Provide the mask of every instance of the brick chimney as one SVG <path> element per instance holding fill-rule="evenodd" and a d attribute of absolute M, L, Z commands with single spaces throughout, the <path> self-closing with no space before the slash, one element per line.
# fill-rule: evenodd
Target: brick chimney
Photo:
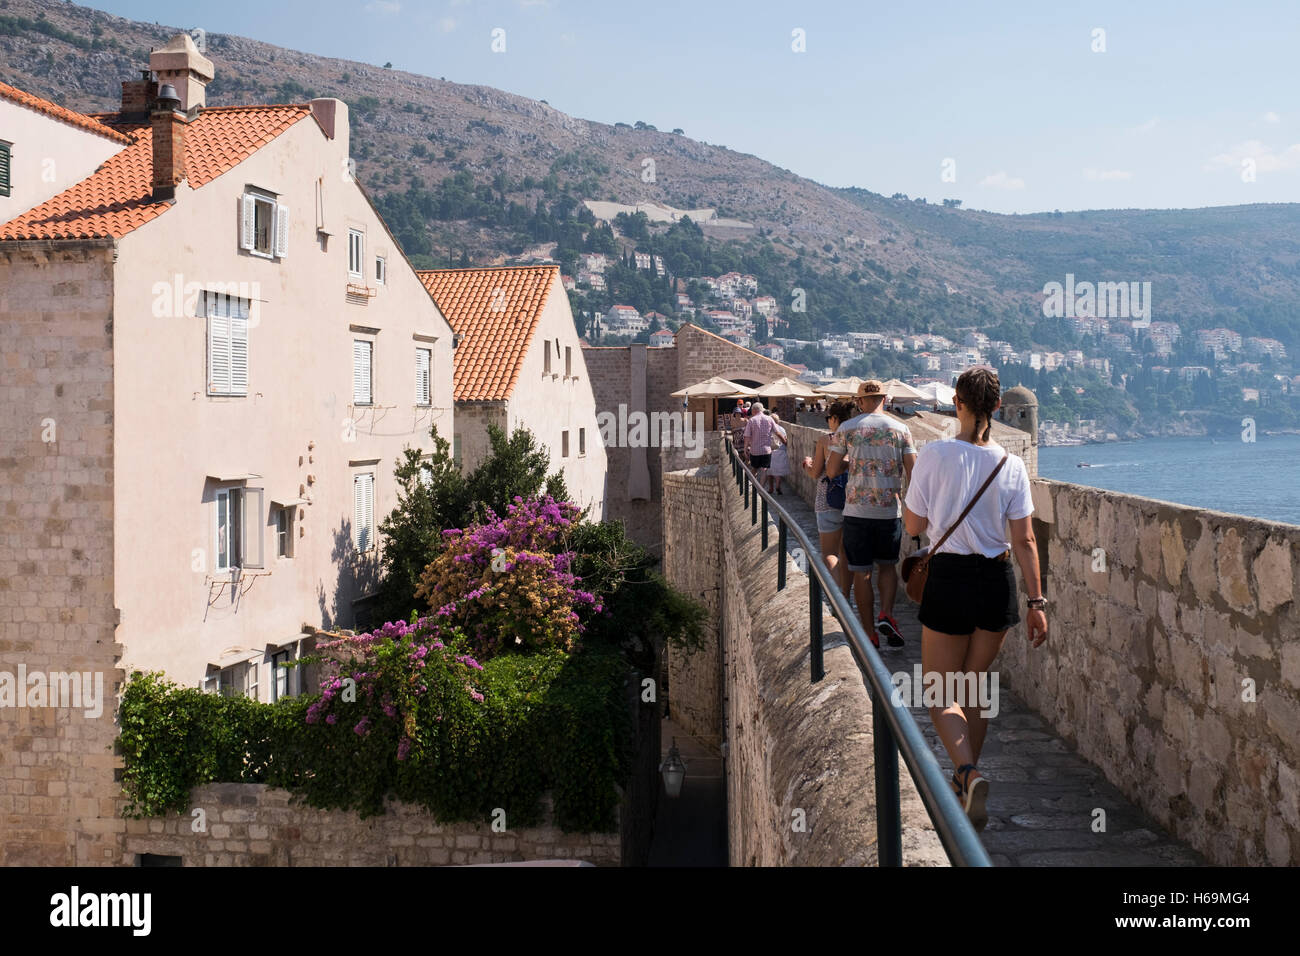
<path fill-rule="evenodd" d="M 157 97 L 158 83 L 152 79 L 152 70 L 141 70 L 141 79 L 132 81 L 123 81 L 121 85 L 122 93 L 120 116 L 123 121 L 132 122 L 144 122 L 148 121 L 153 104 Z"/>
<path fill-rule="evenodd" d="M 198 50 L 189 34 L 180 33 L 174 36 L 160 49 L 152 51 L 150 57 L 150 67 L 157 76 L 158 84 L 171 84 L 177 93 L 182 111 L 192 116 L 205 106 L 206 85 L 214 78 L 213 63 Z"/>
<path fill-rule="evenodd" d="M 180 101 L 176 90 L 169 84 L 164 84 L 159 91 L 157 100 L 151 112 L 152 138 L 152 194 L 155 201 L 173 200 L 175 196 L 175 187 L 185 179 L 185 136 L 188 118 L 180 108 Z"/>

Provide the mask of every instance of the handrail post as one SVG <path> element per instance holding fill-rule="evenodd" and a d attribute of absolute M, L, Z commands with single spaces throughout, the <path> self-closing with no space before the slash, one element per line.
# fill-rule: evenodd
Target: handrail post
<path fill-rule="evenodd" d="M 757 519 L 759 492 L 757 483 L 750 479 L 753 486 L 750 499 L 751 511 L 751 526 L 757 523 Z"/>
<path fill-rule="evenodd" d="M 777 590 L 781 591 L 786 587 L 787 564 L 787 530 L 784 520 L 778 515 L 778 546 L 779 554 Z"/>
<path fill-rule="evenodd" d="M 878 865 L 884 867 L 902 867 L 901 829 L 901 806 L 899 784 L 898 750 L 884 710 L 892 704 L 888 699 L 882 700 L 872 691 L 873 718 L 873 738 L 877 824 Z"/>
<path fill-rule="evenodd" d="M 750 503 L 750 497 L 751 493 L 749 476 L 745 472 L 743 479 L 744 503 L 746 508 L 748 508 Z"/>
<path fill-rule="evenodd" d="M 815 683 L 820 681 L 824 676 L 823 645 L 822 592 L 820 579 L 810 566 L 809 571 L 810 646 L 810 661 L 811 681 Z M 807 559 L 811 562 L 814 558 L 810 555 Z"/>
<path fill-rule="evenodd" d="M 768 546 L 768 503 L 765 497 L 762 501 L 761 517 L 762 519 L 761 538 L 761 550 L 765 551 Z"/>

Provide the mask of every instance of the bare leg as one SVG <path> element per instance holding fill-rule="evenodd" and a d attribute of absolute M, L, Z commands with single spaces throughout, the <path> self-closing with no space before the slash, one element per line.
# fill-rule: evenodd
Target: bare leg
<path fill-rule="evenodd" d="M 999 652 L 1007 631 L 993 632 L 976 629 L 971 636 L 964 660 L 961 666 L 962 671 L 979 675 L 978 679 L 983 682 L 988 671 Z M 976 706 L 968 706 L 965 710 L 970 733 L 970 744 L 973 756 L 972 763 L 978 762 L 987 734 L 989 718 L 982 715 L 983 708 Z"/>
<path fill-rule="evenodd" d="M 866 571 L 853 571 L 853 583 L 857 593 L 857 602 L 861 623 L 868 636 L 874 639 L 876 635 L 874 620 L 874 593 L 871 582 L 871 570 Z"/>
<path fill-rule="evenodd" d="M 853 573 L 848 569 L 847 562 L 847 557 L 843 546 L 842 531 L 837 532 L 840 541 L 839 552 L 839 556 L 840 562 L 839 567 L 842 592 L 846 598 L 850 597 L 853 579 Z"/>
<path fill-rule="evenodd" d="M 922 672 L 927 681 L 933 673 L 940 678 L 963 669 L 971 639 L 970 635 L 947 635 L 922 626 Z M 975 763 L 974 751 L 971 744 L 969 723 L 963 708 L 947 700 L 945 692 L 944 699 L 946 706 L 929 708 L 931 720 L 953 763 L 954 768 Z M 976 770 L 971 777 L 978 775 Z"/>
<path fill-rule="evenodd" d="M 878 585 L 880 593 L 882 613 L 892 617 L 895 600 L 898 588 L 898 576 L 896 564 L 891 563 L 876 564 Z"/>

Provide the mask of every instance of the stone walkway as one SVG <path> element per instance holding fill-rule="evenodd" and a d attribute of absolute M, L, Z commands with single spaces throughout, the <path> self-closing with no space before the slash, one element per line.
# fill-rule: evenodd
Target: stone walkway
<path fill-rule="evenodd" d="M 1103 774 L 1056 736 L 1051 727 L 1004 687 L 999 687 L 999 712 L 992 720 L 979 768 L 990 782 L 989 821 L 981 837 L 996 866 L 1197 866 L 1205 863 L 1195 851 L 1172 837 L 1107 781 Z M 895 614 L 907 644 L 901 648 L 882 647 L 882 658 L 891 672 L 911 672 L 920 662 L 920 625 L 916 617 L 917 608 L 902 592 L 901 582 Z M 813 510 L 788 488 L 778 500 L 817 547 L 818 538 Z M 952 765 L 924 706 L 910 709 L 942 767 L 950 774 Z M 1094 810 L 1105 810 L 1105 833 L 1093 833 Z M 1024 639 L 1020 625 L 1006 639 Z M 787 549 L 794 549 L 798 542 L 790 535 Z M 900 757 L 900 772 L 908 772 Z M 770 540 L 777 541 L 774 528 Z"/>

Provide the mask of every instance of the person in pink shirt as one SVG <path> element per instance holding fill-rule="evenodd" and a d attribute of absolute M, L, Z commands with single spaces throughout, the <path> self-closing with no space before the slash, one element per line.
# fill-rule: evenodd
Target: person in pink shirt
<path fill-rule="evenodd" d="M 751 467 L 753 468 L 761 486 L 764 485 L 767 471 L 771 464 L 772 447 L 774 424 L 771 418 L 763 413 L 763 403 L 755 401 L 750 408 L 750 418 L 745 427 L 744 440 Z"/>

